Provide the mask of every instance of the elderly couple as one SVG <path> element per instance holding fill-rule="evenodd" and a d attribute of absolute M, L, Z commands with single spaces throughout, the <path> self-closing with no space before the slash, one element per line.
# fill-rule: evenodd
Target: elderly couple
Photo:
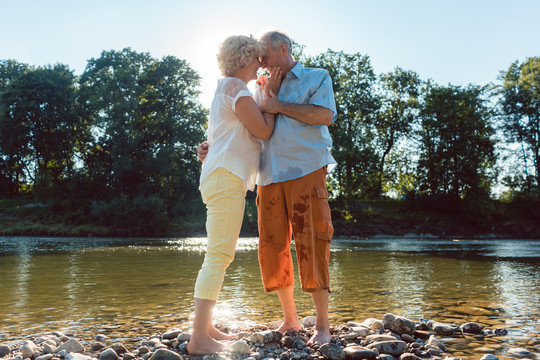
<path fill-rule="evenodd" d="M 259 235 L 259 261 L 265 292 L 276 291 L 283 309 L 284 319 L 277 331 L 300 330 L 302 326 L 298 318 L 293 292 L 294 276 L 290 247 L 292 235 L 295 241 L 302 290 L 311 293 L 316 312 L 315 332 L 309 343 L 326 343 L 330 341 L 328 312 L 330 243 L 333 234 L 326 182 L 328 167 L 336 164 L 330 153 L 332 142 L 328 128 L 337 116 L 330 75 L 325 70 L 305 68 L 291 56 L 292 44 L 290 38 L 282 32 L 273 31 L 264 34 L 260 40 L 245 36 L 231 36 L 222 43 L 217 56 L 218 64 L 224 78 L 219 81 L 211 107 L 207 141 L 197 147 L 198 156 L 203 162 L 200 183 L 201 196 L 207 207 L 207 252 L 195 285 L 195 308 L 192 335 L 187 348 L 190 354 L 211 354 L 225 349 L 221 340 L 231 339 L 235 336 L 218 331 L 212 324 L 212 313 L 220 291 L 226 269 L 232 261 L 243 218 L 246 191 L 257 185 L 257 200 Z M 245 84 L 257 78 L 257 71 L 261 66 L 270 72 L 270 79 L 258 87 L 253 96 Z"/>

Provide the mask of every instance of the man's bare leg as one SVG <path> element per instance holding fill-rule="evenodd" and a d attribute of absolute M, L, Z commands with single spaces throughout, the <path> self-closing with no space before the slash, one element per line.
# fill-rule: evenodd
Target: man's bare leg
<path fill-rule="evenodd" d="M 329 327 L 328 308 L 329 300 L 329 293 L 327 289 L 323 289 L 312 293 L 312 298 L 315 306 L 316 312 L 316 321 L 314 334 L 308 342 L 308 345 L 314 344 L 316 343 L 320 345 L 330 342 L 331 338 Z"/>
<path fill-rule="evenodd" d="M 292 285 L 285 288 L 279 289 L 276 291 L 282 306 L 284 317 L 283 322 L 277 330 L 283 334 L 289 330 L 295 330 L 297 331 L 302 329 L 302 325 L 300 324 L 296 310 L 295 302 L 294 297 L 294 286 Z"/>
<path fill-rule="evenodd" d="M 195 308 L 192 335 L 187 347 L 188 352 L 193 355 L 212 354 L 222 351 L 224 349 L 225 345 L 211 337 L 210 332 L 210 328 L 213 328 L 212 323 L 212 316 L 216 301 L 204 299 L 195 298 Z"/>

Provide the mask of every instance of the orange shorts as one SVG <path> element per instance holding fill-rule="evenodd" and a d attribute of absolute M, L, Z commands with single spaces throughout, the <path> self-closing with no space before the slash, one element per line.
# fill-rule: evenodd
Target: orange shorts
<path fill-rule="evenodd" d="M 330 244 L 333 233 L 330 209 L 328 202 L 329 194 L 326 187 L 326 166 L 300 178 L 280 183 L 275 183 L 265 186 L 258 186 L 257 195 L 258 220 L 259 228 L 259 260 L 264 288 L 267 292 L 276 290 L 290 286 L 294 284 L 293 263 L 290 250 L 291 234 L 294 238 L 299 268 L 299 273 L 303 291 L 313 292 L 329 288 L 329 268 Z"/>

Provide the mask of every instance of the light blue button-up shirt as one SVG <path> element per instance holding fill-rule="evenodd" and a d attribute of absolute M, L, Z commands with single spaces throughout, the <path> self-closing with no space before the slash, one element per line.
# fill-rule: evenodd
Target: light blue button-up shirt
<path fill-rule="evenodd" d="M 307 124 L 280 113 L 276 117 L 274 130 L 270 139 L 263 142 L 257 184 L 266 185 L 296 179 L 315 171 L 328 164 L 330 169 L 335 166 L 336 162 L 330 153 L 332 146 L 332 140 L 327 126 L 322 125 L 318 126 Z M 337 114 L 331 80 L 327 71 L 322 69 L 305 68 L 298 62 L 287 74 L 281 85 L 278 95 L 279 101 L 297 104 L 311 104 L 326 107 L 334 112 L 333 120 L 337 119 Z M 256 96 L 261 96 L 259 87 Z"/>

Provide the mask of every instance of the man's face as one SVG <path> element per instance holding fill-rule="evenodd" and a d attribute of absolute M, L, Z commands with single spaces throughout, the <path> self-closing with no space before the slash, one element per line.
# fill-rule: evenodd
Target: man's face
<path fill-rule="evenodd" d="M 267 46 L 267 51 L 265 55 L 260 58 L 261 63 L 263 68 L 268 69 L 277 66 L 281 66 L 282 56 L 280 51 L 278 50 L 279 51 L 274 50 L 269 40 L 265 38 L 264 40 Z"/>

